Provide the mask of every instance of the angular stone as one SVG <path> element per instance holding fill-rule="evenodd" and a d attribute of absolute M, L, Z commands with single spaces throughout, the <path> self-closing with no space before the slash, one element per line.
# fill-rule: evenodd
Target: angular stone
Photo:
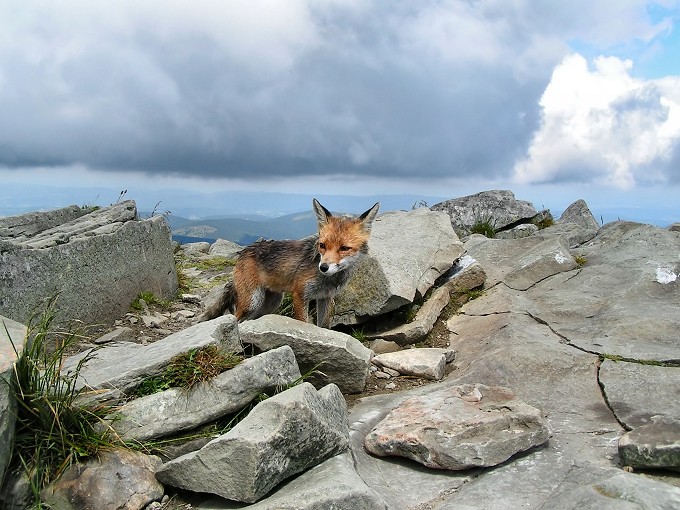
<path fill-rule="evenodd" d="M 0 316 L 0 487 L 12 454 L 12 447 L 14 440 L 15 427 L 16 403 L 12 390 L 15 381 L 14 366 L 18 358 L 17 353 L 20 357 L 24 351 L 27 332 L 26 326 L 8 318 Z"/>
<path fill-rule="evenodd" d="M 446 363 L 451 361 L 455 357 L 455 353 L 438 348 L 415 348 L 377 355 L 371 361 L 378 366 L 385 367 L 396 371 L 402 375 L 408 375 L 433 380 L 440 380 L 443 376 L 445 372 Z"/>
<path fill-rule="evenodd" d="M 562 214 L 557 222 L 558 223 L 572 223 L 578 225 L 588 231 L 597 231 L 600 226 L 587 205 L 587 204 L 583 199 L 579 199 L 568 206 Z"/>
<path fill-rule="evenodd" d="M 323 328 L 287 317 L 276 315 L 266 315 L 258 319 L 241 322 L 239 327 L 242 343 L 251 344 L 260 350 L 264 351 L 285 345 L 290 345 L 294 352 L 301 372 L 306 375 L 311 371 L 307 380 L 319 388 L 330 383 L 336 384 L 343 393 L 359 393 L 364 389 L 370 365 L 371 351 L 350 335 Z"/>
<path fill-rule="evenodd" d="M 408 212 L 393 211 L 380 215 L 374 222 L 369 243 L 369 257 L 365 258 L 351 277 L 347 287 L 336 296 L 333 324 L 356 324 L 375 316 L 389 312 L 411 302 L 418 296 L 423 296 L 439 276 L 446 272 L 463 253 L 462 244 L 454 233 L 447 215 L 441 212 L 433 212 L 426 208 L 419 208 Z"/>
<path fill-rule="evenodd" d="M 432 211 L 444 211 L 449 215 L 452 226 L 460 238 L 470 234 L 470 229 L 478 222 L 488 221 L 495 230 L 500 230 L 520 221 L 527 221 L 535 217 L 538 213 L 531 203 L 525 201 L 517 200 L 512 192 L 507 190 L 492 190 L 449 200 L 431 206 Z"/>
<path fill-rule="evenodd" d="M 283 346 L 245 360 L 233 368 L 222 373 L 206 383 L 199 384 L 189 390 L 174 388 L 133 400 L 117 408 L 114 419 L 110 425 L 124 440 L 146 440 L 159 438 L 195 428 L 243 408 L 259 395 L 291 384 L 301 377 L 292 349 L 288 346 Z"/>
<path fill-rule="evenodd" d="M 431 468 L 457 470 L 498 465 L 516 454 L 545 443 L 551 435 L 541 411 L 515 398 L 514 394 L 506 388 L 476 384 L 458 386 L 431 392 L 426 396 L 409 398 L 394 409 L 366 436 L 364 446 L 371 453 L 381 456 L 394 455 L 409 458 Z"/>
<path fill-rule="evenodd" d="M 134 334 L 132 329 L 128 327 L 118 327 L 112 331 L 101 336 L 95 339 L 94 342 L 96 344 L 104 344 L 112 342 L 132 342 L 134 339 Z"/>
<path fill-rule="evenodd" d="M 73 372 L 84 357 L 86 361 L 81 365 L 76 388 L 86 387 L 93 391 L 110 389 L 114 392 L 107 394 L 107 398 L 117 396 L 136 387 L 143 379 L 159 374 L 174 356 L 210 345 L 216 345 L 225 352 L 241 352 L 238 335 L 238 329 L 235 317 L 231 315 L 225 315 L 210 321 L 200 323 L 166 337 L 149 345 L 143 345 L 132 343 L 122 343 L 110 344 L 96 350 L 88 350 L 66 359 L 61 373 Z"/>
<path fill-rule="evenodd" d="M 215 439 L 199 450 L 168 462 L 159 469 L 156 475 L 163 483 L 197 492 L 212 493 L 231 500 L 253 503 L 266 495 L 282 481 L 347 450 L 349 438 L 345 400 L 336 385 L 328 385 L 317 392 L 311 384 L 303 383 L 259 403 L 246 417 L 227 433 Z"/>
<path fill-rule="evenodd" d="M 213 243 L 209 247 L 208 254 L 212 256 L 220 256 L 228 258 L 233 258 L 237 257 L 238 253 L 243 249 L 243 246 L 228 240 L 222 239 L 218 239 Z"/>
<path fill-rule="evenodd" d="M 514 289 L 521 290 L 526 290 L 538 282 L 550 276 L 564 272 L 570 271 L 577 267 L 577 263 L 568 251 L 568 247 L 558 237 L 544 241 L 520 256 L 516 263 L 516 268 L 510 271 L 504 278 L 505 284 Z"/>
<path fill-rule="evenodd" d="M 659 417 L 654 417 L 651 422 L 629 431 L 619 439 L 619 456 L 623 465 L 635 468 L 650 469 L 669 469 L 680 470 L 680 421 Z"/>
<path fill-rule="evenodd" d="M 162 465 L 161 460 L 157 457 L 126 449 L 118 449 L 101 452 L 96 459 L 72 466 L 57 481 L 42 491 L 42 500 L 51 508 L 62 510 L 115 510 L 124 508 L 128 510 L 141 510 L 153 501 L 160 500 L 164 492 L 163 486 L 155 479 L 155 471 Z"/>

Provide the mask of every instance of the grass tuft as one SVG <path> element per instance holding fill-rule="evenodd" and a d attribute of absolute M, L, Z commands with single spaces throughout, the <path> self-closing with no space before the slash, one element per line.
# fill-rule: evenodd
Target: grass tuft
<path fill-rule="evenodd" d="M 77 388 L 76 383 L 81 368 L 88 358 L 83 357 L 73 371 L 64 376 L 61 372 L 67 348 L 81 336 L 72 329 L 64 331 L 54 331 L 52 325 L 56 298 L 52 298 L 41 316 L 30 319 L 25 350 L 15 363 L 11 391 L 17 405 L 15 445 L 10 468 L 25 472 L 33 492 L 35 508 L 41 508 L 40 497 L 41 490 L 61 475 L 66 469 L 79 460 L 90 457 L 119 443 L 110 428 L 99 426 L 111 411 L 109 407 L 99 404 L 81 405 L 77 399 L 86 388 Z"/>

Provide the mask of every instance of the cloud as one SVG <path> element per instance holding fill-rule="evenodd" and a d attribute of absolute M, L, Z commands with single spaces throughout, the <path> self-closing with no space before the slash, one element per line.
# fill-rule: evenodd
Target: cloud
<path fill-rule="evenodd" d="M 537 99 L 553 95 L 546 89 L 551 73 L 569 51 L 568 41 L 575 38 L 606 49 L 632 37 L 648 41 L 667 28 L 667 21 L 652 22 L 645 13 L 647 2 L 614 0 L 537 3 L 505 0 L 394 2 L 325 0 L 174 1 L 164 0 L 102 2 L 48 0 L 0 6 L 0 166 L 15 168 L 77 165 L 105 171 L 139 171 L 154 175 L 183 175 L 203 177 L 260 178 L 318 175 L 371 176 L 397 178 L 471 176 L 490 179 L 511 176 L 514 163 L 530 147 L 528 159 L 517 173 L 520 181 L 567 179 L 578 158 L 565 146 L 552 153 L 541 140 L 560 133 L 556 125 L 548 124 L 546 106 Z M 609 107 L 630 125 L 651 106 L 659 117 L 673 108 L 674 100 L 659 82 L 653 88 L 638 86 L 639 97 L 615 95 Z M 663 142 L 656 140 L 648 155 L 639 165 L 655 163 Z M 632 181 L 624 168 L 614 182 Z M 551 88 L 564 70 L 563 62 L 555 71 Z M 539 160 L 551 163 L 546 170 L 536 170 Z M 669 126 L 668 145 L 674 143 L 674 132 Z M 670 102 L 657 105 L 654 94 Z M 618 136 L 606 140 L 619 143 L 624 135 Z M 592 135 L 590 123 L 580 125 Z"/>
<path fill-rule="evenodd" d="M 578 181 L 583 182 L 606 183 L 622 189 L 629 189 L 640 183 L 650 184 L 677 180 L 679 170 L 673 159 L 680 145 L 680 77 L 645 81 L 631 77 L 632 62 L 612 57 L 598 57 L 591 69 L 584 57 L 572 53 L 556 68 L 540 102 L 542 113 L 541 125 L 529 147 L 527 157 L 515 165 L 515 179 L 521 183 Z"/>

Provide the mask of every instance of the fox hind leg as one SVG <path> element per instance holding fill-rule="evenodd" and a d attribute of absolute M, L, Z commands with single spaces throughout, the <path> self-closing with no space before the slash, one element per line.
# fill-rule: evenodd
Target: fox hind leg
<path fill-rule="evenodd" d="M 236 316 L 239 321 L 244 320 L 252 320 L 274 312 L 281 305 L 283 294 L 279 292 L 275 292 L 262 287 L 259 287 L 252 292 L 249 299 L 245 298 L 243 300 L 239 300 L 239 304 L 237 308 Z"/>

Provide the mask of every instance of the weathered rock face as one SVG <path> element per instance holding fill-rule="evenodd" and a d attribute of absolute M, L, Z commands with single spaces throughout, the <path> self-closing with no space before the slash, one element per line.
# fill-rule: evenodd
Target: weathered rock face
<path fill-rule="evenodd" d="M 141 510 L 153 501 L 160 500 L 164 493 L 164 487 L 155 479 L 155 472 L 161 465 L 161 459 L 130 450 L 114 450 L 101 453 L 99 458 L 91 460 L 84 464 L 75 465 L 66 471 L 59 480 L 43 491 L 43 501 L 51 508 L 62 510 L 115 510 L 120 509 Z"/>
<path fill-rule="evenodd" d="M 345 400 L 335 384 L 327 386 L 317 392 L 311 384 L 303 383 L 258 404 L 248 416 L 227 433 L 215 439 L 199 450 L 168 462 L 157 473 L 157 478 L 165 483 L 197 492 L 205 492 L 219 495 L 227 499 L 252 503 L 262 498 L 282 481 L 339 453 L 346 451 L 348 447 L 348 431 Z"/>
<path fill-rule="evenodd" d="M 319 388 L 333 382 L 345 393 L 358 393 L 363 391 L 370 366 L 371 351 L 354 338 L 341 332 L 320 328 L 314 325 L 279 315 L 266 315 L 256 320 L 244 321 L 238 327 L 243 344 L 251 344 L 260 350 L 268 350 L 288 344 L 293 350 L 301 372 L 305 374 L 314 369 L 307 380 Z"/>
<path fill-rule="evenodd" d="M 13 367 L 17 359 L 17 354 L 21 355 L 24 349 L 27 331 L 25 326 L 0 315 L 0 486 L 2 486 L 4 475 L 11 456 L 15 429 L 15 421 L 8 418 L 16 415 L 16 404 L 12 392 L 14 377 Z"/>
<path fill-rule="evenodd" d="M 4 218 L 0 230 L 3 242 L 0 251 L 0 313 L 20 322 L 27 322 L 34 312 L 40 311 L 44 300 L 57 294 L 57 322 L 79 319 L 86 324 L 111 322 L 125 313 L 133 300 L 140 292 L 153 292 L 157 297 L 167 299 L 174 295 L 178 286 L 172 250 L 170 231 L 165 218 L 159 216 L 139 221 L 134 201 L 127 201 L 81 215 L 82 210 L 70 208 L 52 213 L 44 213 L 39 220 L 31 221 L 23 217 Z M 70 221 L 59 223 L 70 217 Z"/>
<path fill-rule="evenodd" d="M 335 299 L 335 306 L 332 324 L 357 324 L 369 318 L 389 312 L 411 302 L 418 296 L 423 296 L 439 276 L 446 272 L 463 253 L 462 244 L 454 233 L 447 216 L 440 212 L 433 212 L 426 208 L 420 208 L 407 212 L 395 211 L 380 215 L 373 224 L 369 244 L 369 256 L 359 265 L 347 286 Z"/>
<path fill-rule="evenodd" d="M 426 396 L 409 398 L 394 409 L 366 436 L 364 445 L 369 452 L 379 456 L 394 455 L 409 458 L 431 468 L 457 470 L 498 465 L 518 453 L 545 443 L 549 437 L 549 430 L 539 410 L 517 399 L 507 388 L 478 385 L 462 385 L 431 392 Z"/>
<path fill-rule="evenodd" d="M 531 203 L 525 201 L 517 200 L 511 191 L 503 190 L 492 190 L 450 200 L 436 204 L 430 208 L 434 211 L 443 211 L 447 213 L 454 229 L 459 237 L 469 236 L 471 227 L 476 223 L 488 221 L 495 230 L 501 230 L 521 221 L 527 221 L 535 217 L 538 213 Z"/>
<path fill-rule="evenodd" d="M 624 465 L 643 469 L 665 469 L 680 470 L 680 420 L 671 419 L 659 417 L 655 417 L 650 423 L 641 426 L 623 435 L 619 441 L 619 454 Z"/>

